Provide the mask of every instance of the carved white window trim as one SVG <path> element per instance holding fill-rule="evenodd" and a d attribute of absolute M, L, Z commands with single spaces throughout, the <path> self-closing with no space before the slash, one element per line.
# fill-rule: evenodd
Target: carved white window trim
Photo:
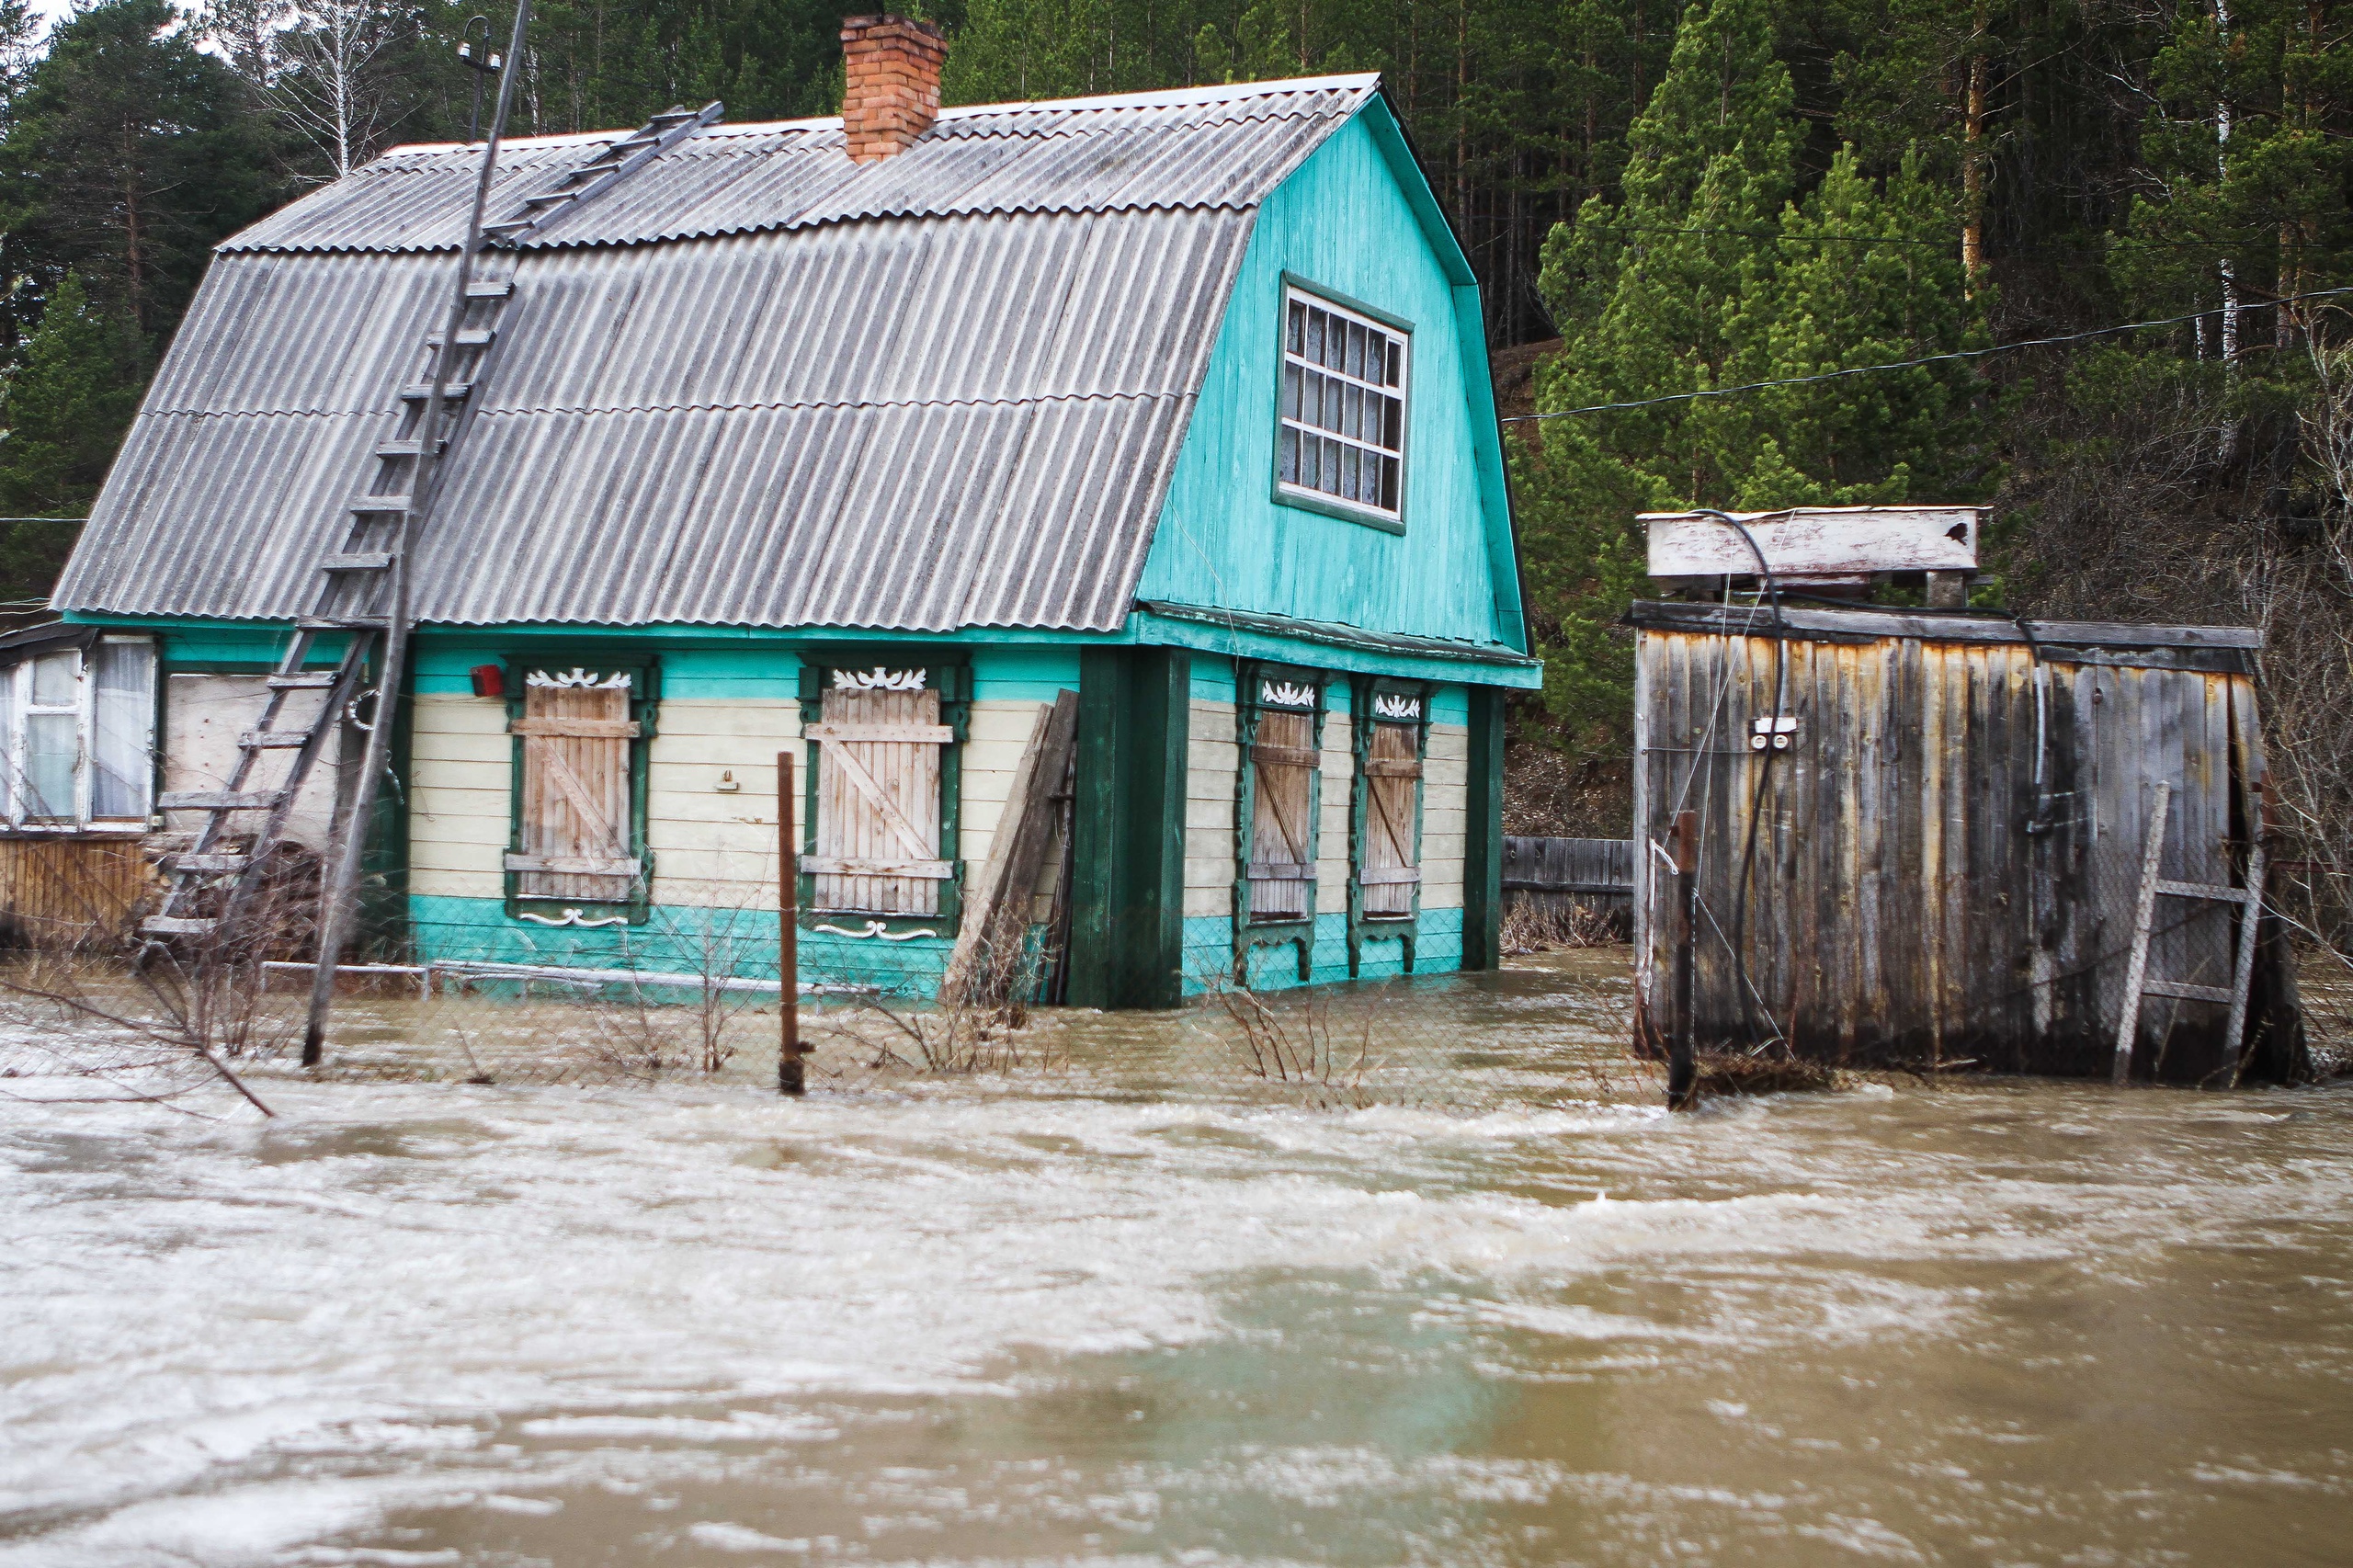
<path fill-rule="evenodd" d="M 526 676 L 527 685 L 544 688 L 626 690 L 632 685 L 631 674 L 620 672 L 602 678 L 577 665 L 571 672 L 555 672 L 533 669 Z"/>
<path fill-rule="evenodd" d="M 832 684 L 835 689 L 856 691 L 885 690 L 905 692 L 921 691 L 926 688 L 928 670 L 921 667 L 893 671 L 884 665 L 870 670 L 851 670 L 836 668 L 832 671 Z"/>

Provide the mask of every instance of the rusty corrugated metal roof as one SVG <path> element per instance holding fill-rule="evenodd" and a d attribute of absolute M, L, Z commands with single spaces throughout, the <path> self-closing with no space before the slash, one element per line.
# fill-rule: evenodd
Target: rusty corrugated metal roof
<path fill-rule="evenodd" d="M 1122 625 L 1259 199 L 1376 90 L 1370 76 L 951 112 L 910 152 L 861 170 L 847 163 L 835 120 L 704 131 L 523 248 L 497 347 L 443 473 L 445 487 L 416 558 L 415 608 L 422 622 L 849 626 L 934 631 L 980 624 L 1108 631 Z M 148 396 L 55 597 L 58 608 L 97 613 L 283 619 L 312 607 L 317 557 L 340 547 L 347 497 L 362 486 L 447 300 L 469 164 L 462 149 L 402 150 L 224 244 Z M 549 184 L 602 137 L 520 143 L 501 199 Z"/>

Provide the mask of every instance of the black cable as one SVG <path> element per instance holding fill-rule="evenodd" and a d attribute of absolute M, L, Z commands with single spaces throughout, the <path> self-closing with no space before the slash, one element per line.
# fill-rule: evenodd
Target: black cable
<path fill-rule="evenodd" d="M 2144 329 L 2182 324 L 2221 313 L 2219 306 L 2187 314 L 1972 349 L 1940 353 L 1910 359 L 1628 401 L 1505 417 L 1499 424 L 1523 423 L 1602 412 L 1622 411 L 1768 389 L 1810 384 L 1888 370 L 1915 368 L 1942 362 L 1968 360 L 2025 348 L 2054 346 Z M 2256 310 L 2315 299 L 2353 294 L 2353 286 L 2302 292 L 2269 300 L 2241 301 L 2241 309 Z"/>
<path fill-rule="evenodd" d="M 1774 743 L 1781 734 L 1779 721 L 1787 715 L 1787 625 L 1781 604 L 1781 592 L 1766 557 L 1747 527 L 1730 514 L 1711 507 L 1694 507 L 1691 512 L 1722 523 L 1740 534 L 1756 561 L 1774 615 L 1775 710 L 1751 802 L 1735 894 L 1731 945 L 1744 1028 L 1754 1054 L 1769 1043 L 1757 1027 L 1752 987 L 1745 960 L 1745 941 L 1749 883 L 1753 870 L 1757 830 L 1774 754 Z"/>

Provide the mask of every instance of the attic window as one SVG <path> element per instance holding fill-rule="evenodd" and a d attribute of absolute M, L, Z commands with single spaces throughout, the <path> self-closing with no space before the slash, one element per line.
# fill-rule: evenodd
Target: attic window
<path fill-rule="evenodd" d="M 1276 485 L 1277 499 L 1395 529 L 1401 528 L 1410 328 L 1286 283 Z"/>

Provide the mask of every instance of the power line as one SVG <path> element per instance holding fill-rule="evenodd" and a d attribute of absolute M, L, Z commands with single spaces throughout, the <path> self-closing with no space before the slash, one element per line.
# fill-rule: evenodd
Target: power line
<path fill-rule="evenodd" d="M 1708 237 L 1717 236 L 1804 244 L 1850 244 L 1958 250 L 1958 235 L 1935 238 L 1884 234 L 1794 233 L 1781 230 L 1672 226 L 1579 220 L 1575 227 L 1614 233 Z M 2210 252 L 2277 243 L 2276 236 L 2245 235 L 2223 241 L 2172 241 L 2113 238 L 2101 244 L 2004 244 L 1996 247 L 2004 256 L 2049 253 L 2098 255 L 2121 250 L 2187 250 Z M 2296 244 L 2285 249 L 2318 248 Z"/>
<path fill-rule="evenodd" d="M 2188 324 L 2218 313 L 2218 307 L 2170 318 L 2141 322 L 1969 350 L 1952 351 L 1901 361 L 1851 368 L 1801 377 L 1785 378 L 1654 397 L 1513 416 L 1498 421 L 1503 424 L 1537 421 L 1601 412 L 1628 410 L 1773 388 L 1811 384 L 1879 372 L 1980 358 L 2026 348 L 2060 345 L 2138 330 Z M 2303 292 L 2269 300 L 2242 301 L 2242 309 L 2253 310 L 2353 293 L 2353 286 Z"/>

